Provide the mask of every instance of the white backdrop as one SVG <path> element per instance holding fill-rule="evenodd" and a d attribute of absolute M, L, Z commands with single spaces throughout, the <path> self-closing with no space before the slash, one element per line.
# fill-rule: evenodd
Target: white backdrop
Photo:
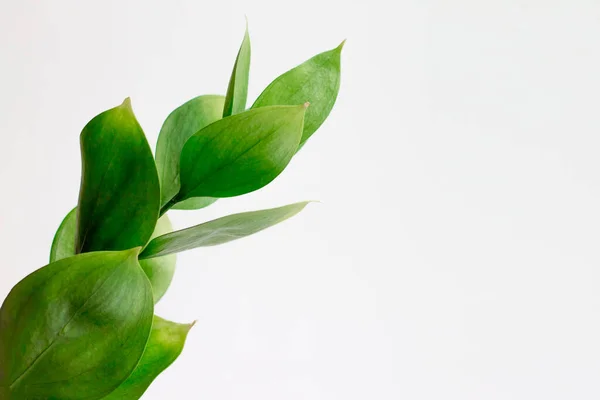
<path fill-rule="evenodd" d="M 397 1 L 265 0 L 241 1 L 0 1 L 0 251 L 0 299 L 27 273 L 45 264 L 54 230 L 77 199 L 80 170 L 78 135 L 89 118 L 129 97 L 152 145 L 168 112 L 197 94 L 224 93 L 248 14 L 253 50 L 249 102 L 280 73 L 348 38 L 343 55 L 342 87 L 336 107 L 326 123 L 275 182 L 263 190 L 195 212 L 170 212 L 178 229 L 233 212 L 275 206 L 306 199 L 322 200 L 286 223 L 236 243 L 183 253 L 171 290 L 157 308 L 158 315 L 180 322 L 198 321 L 179 360 L 153 384 L 144 399 L 391 400 L 600 399 L 600 139 L 600 3 L 594 0 Z"/>

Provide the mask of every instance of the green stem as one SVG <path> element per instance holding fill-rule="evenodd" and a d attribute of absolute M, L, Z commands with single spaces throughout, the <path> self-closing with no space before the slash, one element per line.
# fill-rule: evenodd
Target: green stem
<path fill-rule="evenodd" d="M 171 208 L 177 203 L 180 201 L 177 198 L 177 196 L 175 196 L 161 208 L 159 218 L 161 217 Z"/>

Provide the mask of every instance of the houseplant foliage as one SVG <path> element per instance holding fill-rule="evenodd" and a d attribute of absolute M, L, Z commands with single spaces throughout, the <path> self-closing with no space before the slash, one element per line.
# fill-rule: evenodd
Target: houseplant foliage
<path fill-rule="evenodd" d="M 170 209 L 195 210 L 209 206 L 220 198 L 239 196 L 260 189 L 275 179 L 329 115 L 339 91 L 341 45 L 318 55 L 278 77 L 263 91 L 250 108 L 246 107 L 251 53 L 250 38 L 246 29 L 225 95 L 199 96 L 181 105 L 168 116 L 160 131 L 154 157 L 129 100 L 94 117 L 83 129 L 81 135 L 82 177 L 78 202 L 58 227 L 50 252 L 50 263 L 27 276 L 13 288 L 0 308 L 0 399 L 139 399 L 155 378 L 179 357 L 192 324 L 179 324 L 154 315 L 154 306 L 166 292 L 175 272 L 176 252 L 221 244 L 256 233 L 295 215 L 308 204 L 304 202 L 231 215 L 174 232 L 167 213 Z"/>

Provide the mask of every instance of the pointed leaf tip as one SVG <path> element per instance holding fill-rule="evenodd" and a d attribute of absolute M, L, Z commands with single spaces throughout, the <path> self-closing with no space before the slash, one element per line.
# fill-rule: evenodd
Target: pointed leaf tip
<path fill-rule="evenodd" d="M 121 105 L 121 107 L 123 107 L 129 110 L 132 110 L 131 100 L 130 97 L 126 97 L 128 98 L 125 98 Z"/>
<path fill-rule="evenodd" d="M 344 39 L 336 49 L 341 52 L 341 51 L 343 48 L 347 40 L 348 39 Z"/>

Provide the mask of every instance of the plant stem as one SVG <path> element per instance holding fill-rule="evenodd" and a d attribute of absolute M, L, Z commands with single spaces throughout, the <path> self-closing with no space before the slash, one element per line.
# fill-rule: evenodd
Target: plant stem
<path fill-rule="evenodd" d="M 161 208 L 159 216 L 159 218 L 161 217 L 180 200 L 177 199 L 177 196 L 175 196 Z"/>

